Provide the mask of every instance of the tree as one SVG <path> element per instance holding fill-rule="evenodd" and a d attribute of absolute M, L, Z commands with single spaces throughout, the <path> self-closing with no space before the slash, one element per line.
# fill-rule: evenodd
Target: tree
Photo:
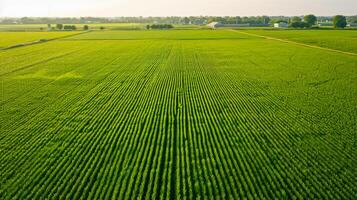
<path fill-rule="evenodd" d="M 269 24 L 270 20 L 271 19 L 267 16 L 262 16 L 262 18 L 263 22 L 261 23 L 265 24 Z"/>
<path fill-rule="evenodd" d="M 100 30 L 104 30 L 106 28 L 102 26 L 101 25 Z"/>
<path fill-rule="evenodd" d="M 63 24 L 56 24 L 56 28 L 59 30 L 62 30 L 63 28 Z"/>
<path fill-rule="evenodd" d="M 299 17 L 295 16 L 296 17 L 292 17 L 290 21 L 291 23 L 296 22 L 300 22 L 303 20 Z"/>
<path fill-rule="evenodd" d="M 149 27 L 152 29 L 170 29 L 174 28 L 173 25 L 169 24 L 154 24 Z"/>
<path fill-rule="evenodd" d="M 336 15 L 333 19 L 333 23 L 335 28 L 345 28 L 347 25 L 346 17 L 342 15 Z"/>
<path fill-rule="evenodd" d="M 280 19 L 278 20 L 272 21 L 272 23 L 288 23 L 288 21 Z"/>
<path fill-rule="evenodd" d="M 310 27 L 316 24 L 317 18 L 315 15 L 309 14 L 311 15 L 308 15 L 304 16 L 304 22 L 306 22 Z"/>
<path fill-rule="evenodd" d="M 291 24 L 290 22 L 290 27 L 295 28 L 306 28 L 310 27 L 308 23 L 304 22 L 292 22 Z"/>
<path fill-rule="evenodd" d="M 190 23 L 190 19 L 187 17 L 186 16 L 183 20 L 184 24 L 189 24 Z"/>
<path fill-rule="evenodd" d="M 65 25 L 64 28 L 64 30 L 76 30 L 77 29 L 76 26 L 72 25 Z"/>
<path fill-rule="evenodd" d="M 148 31 L 150 29 L 150 25 L 147 25 L 146 28 Z"/>
<path fill-rule="evenodd" d="M 83 30 L 89 30 L 89 26 L 88 25 L 84 25 Z"/>

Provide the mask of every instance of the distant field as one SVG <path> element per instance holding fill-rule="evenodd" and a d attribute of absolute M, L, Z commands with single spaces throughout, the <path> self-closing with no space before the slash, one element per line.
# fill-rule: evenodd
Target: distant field
<path fill-rule="evenodd" d="M 249 30 L 248 33 L 252 33 L 267 36 L 290 40 L 318 46 L 330 48 L 345 51 L 357 53 L 357 30 Z"/>
<path fill-rule="evenodd" d="M 102 23 L 100 24 L 65 24 L 68 25 L 74 25 L 76 26 L 78 30 L 82 30 L 84 26 L 84 25 L 88 25 L 91 30 L 98 30 L 102 27 L 103 27 L 108 30 L 135 30 L 146 29 L 147 24 L 143 23 L 144 24 L 136 23 Z M 46 31 L 48 27 L 47 24 L 14 24 L 8 25 L 4 24 L 0 24 L 0 31 Z M 177 29 L 206 29 L 209 28 L 205 26 L 189 25 L 175 25 L 173 26 Z M 55 24 L 52 24 L 52 27 L 55 27 Z"/>
<path fill-rule="evenodd" d="M 168 30 L 164 31 L 156 30 L 144 30 L 140 31 L 95 31 L 90 33 L 68 38 L 67 40 L 211 40 L 238 39 L 242 39 L 253 38 L 250 36 L 244 35 L 229 31 L 211 30 Z"/>
<path fill-rule="evenodd" d="M 75 34 L 80 32 L 0 32 L 0 49 L 15 45 L 26 43 L 33 42 L 43 39 L 51 39 L 58 38 Z"/>
<path fill-rule="evenodd" d="M 0 24 L 0 31 L 40 31 L 42 27 L 42 29 L 43 29 L 47 28 L 47 24 L 8 24 L 10 25 L 4 24 Z"/>
<path fill-rule="evenodd" d="M 356 177 L 357 173 L 356 123 L 357 119 L 357 56 L 349 55 L 256 37 L 227 30 L 173 30 L 169 31 L 96 31 L 35 45 L 0 51 L 1 110 L 0 155 L 0 199 L 302 199 L 357 199 Z M 331 37 L 347 34 L 331 31 Z M 312 34 L 301 31 L 301 35 Z"/>

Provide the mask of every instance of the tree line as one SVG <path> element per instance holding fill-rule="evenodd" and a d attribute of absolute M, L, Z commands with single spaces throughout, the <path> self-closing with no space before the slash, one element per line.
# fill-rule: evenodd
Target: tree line
<path fill-rule="evenodd" d="M 150 25 L 148 25 L 147 24 L 146 29 L 150 30 L 148 29 L 170 29 L 174 28 L 173 25 L 169 24 L 154 24 Z"/>
<path fill-rule="evenodd" d="M 316 25 L 317 21 L 317 17 L 315 15 L 309 14 L 311 15 L 306 15 L 302 18 L 298 17 L 294 17 L 290 19 L 290 27 L 295 28 L 310 28 L 315 25 Z M 332 20 L 334 28 L 345 28 L 347 25 L 347 19 L 345 16 L 341 15 L 337 15 L 332 18 Z M 354 23 L 354 21 L 350 22 L 353 23 Z M 357 19 L 356 20 L 357 22 Z"/>
<path fill-rule="evenodd" d="M 70 31 L 77 30 L 77 26 L 75 25 L 69 25 L 57 24 L 54 26 L 51 25 L 53 24 L 47 24 L 48 29 L 51 30 L 61 30 Z M 88 25 L 84 25 L 83 28 L 83 30 L 89 30 L 89 26 Z M 106 29 L 102 26 L 98 28 L 101 30 L 102 30 Z"/>
<path fill-rule="evenodd" d="M 174 16 L 170 17 L 115 17 L 113 18 L 95 17 L 63 18 L 32 17 L 14 18 L 0 18 L 0 24 L 12 24 L 16 23 L 21 24 L 84 24 L 107 23 L 135 23 L 158 24 L 206 24 L 215 21 L 225 24 L 267 24 L 271 24 L 275 23 L 279 21 L 289 21 L 294 17 L 282 16 L 252 16 L 248 17 L 236 16 L 195 16 L 181 17 Z M 333 17 L 325 16 L 318 16 L 316 21 L 333 21 Z M 355 16 L 346 16 L 346 21 L 350 23 L 357 23 L 357 15 Z"/>

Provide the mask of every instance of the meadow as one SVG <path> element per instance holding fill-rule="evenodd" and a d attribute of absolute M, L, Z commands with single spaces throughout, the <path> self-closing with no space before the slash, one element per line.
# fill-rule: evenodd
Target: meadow
<path fill-rule="evenodd" d="M 90 24 L 64 24 L 67 25 L 74 25 L 76 26 L 78 30 L 82 30 L 84 26 L 84 25 L 88 25 L 92 30 L 99 30 L 101 26 L 105 28 L 105 29 L 116 30 L 122 30 L 130 29 L 128 30 L 134 29 L 132 30 L 139 29 L 143 29 L 145 28 L 145 24 L 131 23 L 97 23 L 93 24 L 89 23 Z M 47 24 L 0 24 L 0 31 L 14 31 L 12 32 L 19 31 L 27 31 L 31 32 L 38 31 L 45 31 L 49 28 Z M 56 24 L 51 24 L 51 27 L 56 27 Z"/>
<path fill-rule="evenodd" d="M 251 33 L 266 36 L 289 40 L 323 47 L 339 50 L 355 53 L 357 53 L 357 29 L 347 30 L 288 30 L 290 29 L 284 30 L 277 30 L 272 29 L 268 30 L 243 30 L 249 33 Z"/>
<path fill-rule="evenodd" d="M 67 25 L 72 25 L 76 26 L 77 30 L 83 30 L 84 25 L 88 25 L 90 30 L 98 30 L 102 27 L 107 30 L 141 30 L 146 29 L 147 24 L 137 23 L 89 23 L 87 24 L 64 24 Z M 0 31 L 25 32 L 23 31 L 32 32 L 38 32 L 47 31 L 49 25 L 45 24 L 0 24 Z M 209 28 L 205 26 L 191 25 L 185 25 L 175 24 L 173 25 L 175 29 L 207 29 Z M 50 24 L 52 25 L 50 26 L 55 28 L 56 24 Z"/>
<path fill-rule="evenodd" d="M 72 31 L 74 32 L 0 32 L 0 50 L 4 48 L 6 48 L 17 45 L 25 44 L 38 41 L 41 40 L 50 40 L 64 37 L 80 33 L 81 32 Z"/>
<path fill-rule="evenodd" d="M 95 31 L 38 44 L 0 51 L 1 109 L 0 158 L 0 199 L 249 199 L 357 199 L 357 153 L 356 143 L 357 101 L 357 56 L 271 40 L 228 30 L 173 30 L 169 31 Z M 325 34 L 340 35 L 342 44 L 328 47 L 344 46 L 344 38 L 354 37 L 343 32 L 333 31 Z"/>

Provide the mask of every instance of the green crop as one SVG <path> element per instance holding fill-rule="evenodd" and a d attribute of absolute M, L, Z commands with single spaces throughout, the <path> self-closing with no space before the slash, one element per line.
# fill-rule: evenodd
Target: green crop
<path fill-rule="evenodd" d="M 344 51 L 350 52 L 357 53 L 357 30 L 243 30 L 249 33 L 251 33 L 278 38 L 292 40 L 290 41 L 301 42 L 307 44 L 313 45 Z"/>
<path fill-rule="evenodd" d="M 1 109 L 0 156 L 0 199 L 199 199 L 356 199 L 357 155 L 356 141 L 357 93 L 357 56 L 260 38 L 228 30 L 171 30 L 167 31 L 110 31 L 92 32 L 35 45 L 0 51 Z"/>
<path fill-rule="evenodd" d="M 69 36 L 74 34 L 78 34 L 80 32 L 0 32 L 0 50 L 4 48 L 13 46 L 17 45 L 28 44 L 26 43 L 36 42 L 40 40 L 49 40 L 62 37 Z"/>

